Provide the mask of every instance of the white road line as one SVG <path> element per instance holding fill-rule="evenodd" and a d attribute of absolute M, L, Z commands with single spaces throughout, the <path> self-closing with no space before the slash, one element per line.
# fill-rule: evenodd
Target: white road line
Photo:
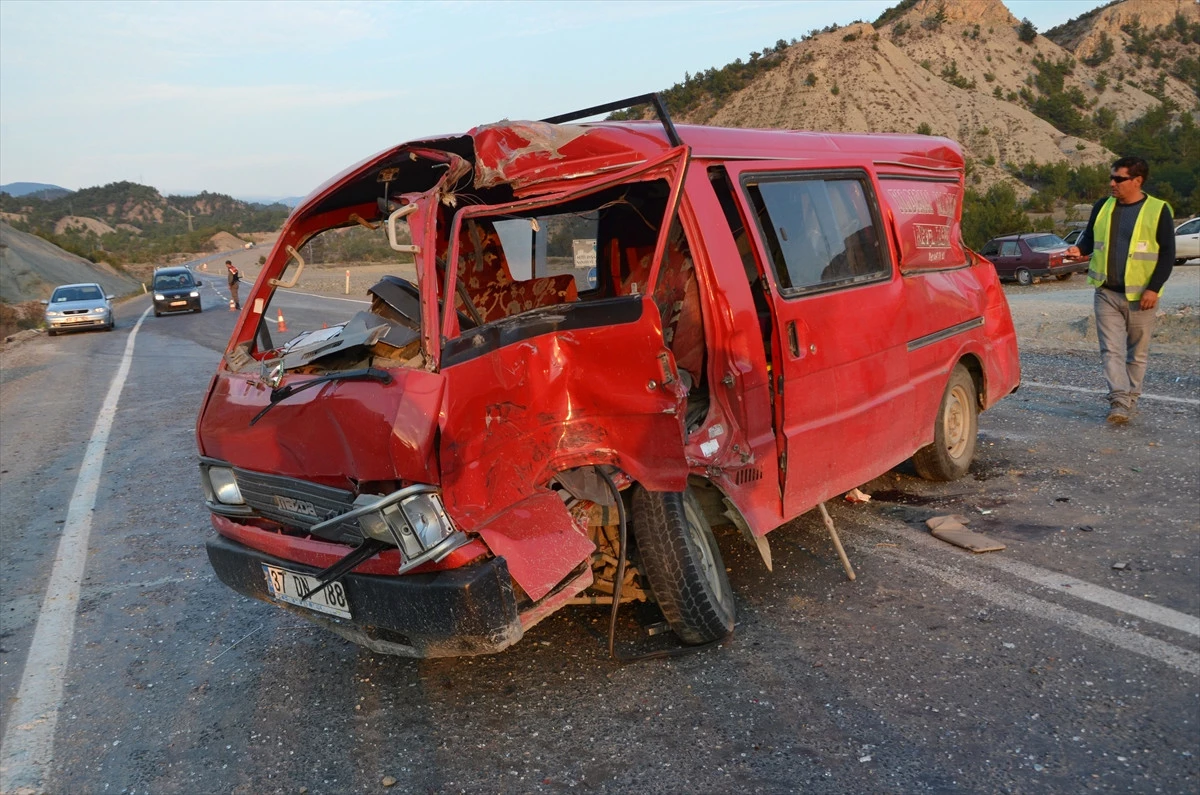
<path fill-rule="evenodd" d="M 989 553 L 989 555 L 972 555 L 969 559 L 971 563 L 991 567 L 1059 593 L 1087 601 L 1195 636 L 1200 637 L 1200 618 L 1054 571 Z M 890 534 L 902 536 L 928 549 L 954 554 L 945 545 L 928 534 L 908 527 L 893 526 L 884 529 Z"/>
<path fill-rule="evenodd" d="M 1044 600 L 1014 592 L 996 583 L 954 572 L 930 564 L 915 554 L 898 549 L 878 549 L 877 553 L 897 560 L 904 565 L 930 575 L 958 589 L 975 595 L 1002 607 L 1022 612 L 1039 619 L 1046 620 L 1120 648 L 1151 658 L 1188 673 L 1200 675 L 1200 653 L 1176 646 L 1071 610 Z"/>
<path fill-rule="evenodd" d="M 1107 394 L 1107 390 L 1101 389 L 1079 387 L 1032 381 L 1022 381 L 1021 387 L 1068 391 L 1087 394 L 1102 395 Z M 1177 403 L 1192 405 L 1200 405 L 1200 399 L 1183 398 L 1152 394 L 1143 394 L 1140 399 L 1144 401 L 1157 401 Z"/>
<path fill-rule="evenodd" d="M 130 332 L 121 363 L 111 383 L 83 456 L 75 489 L 70 501 L 61 538 L 15 702 L 8 711 L 7 724 L 0 748 L 0 794 L 43 793 L 45 780 L 52 768 L 54 737 L 73 637 L 80 587 L 86 564 L 91 523 L 109 435 L 120 396 L 131 366 L 135 341 L 139 328 L 152 309 L 147 308 Z"/>
<path fill-rule="evenodd" d="M 306 293 L 293 290 L 289 290 L 278 294 L 285 295 L 300 295 L 322 299 L 350 302 L 364 304 L 370 304 L 370 301 L 359 299 L 352 299 L 333 296 Z"/>
<path fill-rule="evenodd" d="M 1056 592 L 1082 599 L 1177 630 L 1200 637 L 1200 619 L 1178 611 L 1068 576 L 1018 561 L 995 557 L 982 562 L 1013 575 L 1037 584 Z"/>

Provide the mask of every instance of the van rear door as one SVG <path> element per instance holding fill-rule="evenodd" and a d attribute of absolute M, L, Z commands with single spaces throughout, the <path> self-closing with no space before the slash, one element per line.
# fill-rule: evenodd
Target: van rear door
<path fill-rule="evenodd" d="M 773 316 L 772 373 L 777 428 L 785 455 L 782 470 L 784 516 L 793 516 L 834 495 L 853 488 L 912 455 L 913 391 L 909 379 L 903 283 L 897 274 L 876 197 L 879 190 L 865 163 L 849 163 L 833 168 L 812 169 L 811 163 L 773 161 L 761 163 L 731 163 L 727 165 L 745 216 L 757 220 L 752 229 L 770 287 Z"/>

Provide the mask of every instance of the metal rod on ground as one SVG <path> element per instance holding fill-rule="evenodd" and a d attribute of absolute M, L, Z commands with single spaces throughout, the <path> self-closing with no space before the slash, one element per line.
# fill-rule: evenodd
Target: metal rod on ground
<path fill-rule="evenodd" d="M 831 517 L 823 503 L 819 503 L 818 506 L 824 522 L 829 532 L 836 550 L 849 580 L 854 581 L 856 576 L 854 571 L 843 548 Z"/>
<path fill-rule="evenodd" d="M 349 296 L 350 290 L 350 271 L 346 269 L 345 274 L 345 294 Z"/>

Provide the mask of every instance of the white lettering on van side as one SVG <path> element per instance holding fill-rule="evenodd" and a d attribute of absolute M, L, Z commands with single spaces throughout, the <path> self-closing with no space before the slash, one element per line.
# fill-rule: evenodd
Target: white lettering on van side
<path fill-rule="evenodd" d="M 913 235 L 917 248 L 932 248 L 943 249 L 950 247 L 950 225 L 918 224 L 912 223 Z"/>
<path fill-rule="evenodd" d="M 958 201 L 955 191 L 948 192 L 925 188 L 892 188 L 887 191 L 889 202 L 897 213 L 903 215 L 916 215 L 920 214 L 935 215 L 947 218 L 954 218 Z"/>

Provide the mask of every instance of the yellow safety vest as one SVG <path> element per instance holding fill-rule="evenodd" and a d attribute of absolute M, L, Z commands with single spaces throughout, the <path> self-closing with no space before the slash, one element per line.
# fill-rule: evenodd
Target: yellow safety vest
<path fill-rule="evenodd" d="M 1165 201 L 1147 195 L 1135 223 L 1133 235 L 1129 245 L 1125 271 L 1125 294 L 1128 301 L 1139 301 L 1149 282 L 1158 261 L 1159 247 L 1157 240 L 1157 230 L 1162 209 L 1170 207 Z M 1096 288 L 1104 284 L 1107 272 L 1108 252 L 1107 239 L 1110 231 L 1113 210 L 1117 200 L 1111 196 L 1101 207 L 1093 227 L 1094 250 L 1090 261 L 1087 282 Z"/>

